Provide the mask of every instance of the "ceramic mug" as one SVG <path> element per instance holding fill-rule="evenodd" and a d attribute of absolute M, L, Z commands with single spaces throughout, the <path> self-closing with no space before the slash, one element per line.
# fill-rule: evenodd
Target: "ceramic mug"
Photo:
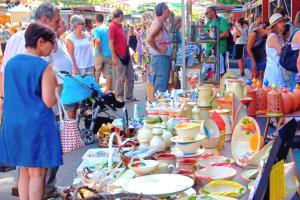
<path fill-rule="evenodd" d="M 159 154 L 156 158 L 156 160 L 160 163 L 167 163 L 165 164 L 176 166 L 176 156 L 174 154 L 166 153 L 163 153 Z"/>
<path fill-rule="evenodd" d="M 175 169 L 175 166 L 173 165 L 169 165 L 166 163 L 159 163 L 158 167 L 156 168 L 155 173 L 160 174 L 166 174 L 173 173 Z"/>
<path fill-rule="evenodd" d="M 177 169 L 177 170 L 173 172 L 176 174 L 178 174 L 186 176 L 193 176 L 193 171 L 192 170 L 184 169 Z"/>
<path fill-rule="evenodd" d="M 187 158 L 179 160 L 178 164 L 178 168 L 180 169 L 191 170 L 193 172 L 197 171 L 199 168 L 197 164 L 197 159 L 191 158 Z"/>

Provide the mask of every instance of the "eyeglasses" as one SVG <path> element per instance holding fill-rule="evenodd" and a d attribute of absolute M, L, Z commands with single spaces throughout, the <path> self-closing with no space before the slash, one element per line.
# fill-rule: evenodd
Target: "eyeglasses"
<path fill-rule="evenodd" d="M 84 23 L 80 23 L 79 25 L 84 25 L 82 26 L 86 25 Z"/>

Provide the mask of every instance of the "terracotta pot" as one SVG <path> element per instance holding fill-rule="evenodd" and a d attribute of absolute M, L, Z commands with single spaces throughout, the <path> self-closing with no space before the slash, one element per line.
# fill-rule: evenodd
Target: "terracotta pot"
<path fill-rule="evenodd" d="M 297 98 L 297 96 L 292 92 L 288 91 L 288 93 L 290 96 L 292 100 L 292 111 L 296 111 L 298 109 L 299 101 Z"/>
<path fill-rule="evenodd" d="M 260 111 L 266 110 L 267 106 L 267 94 L 266 90 L 262 88 L 258 88 L 257 90 L 256 97 L 256 108 L 259 112 Z"/>
<path fill-rule="evenodd" d="M 252 99 L 247 107 L 247 115 L 253 117 L 257 116 L 256 115 L 256 98 L 257 90 L 255 89 L 253 89 L 249 87 L 248 86 L 246 96 L 252 98 Z"/>
<path fill-rule="evenodd" d="M 294 90 L 293 91 L 293 92 L 297 98 L 298 102 L 298 105 L 297 110 L 300 106 L 300 85 L 298 84 L 297 84 Z"/>
<path fill-rule="evenodd" d="M 266 93 L 267 95 L 272 89 L 272 88 L 268 86 L 262 88 Z"/>
<path fill-rule="evenodd" d="M 277 89 L 272 89 L 267 95 L 267 115 L 272 116 L 279 116 L 283 115 L 282 93 L 278 91 L 275 90 Z"/>
<path fill-rule="evenodd" d="M 288 90 L 287 89 L 283 89 L 281 90 L 282 96 L 282 104 L 284 105 L 283 108 L 283 113 L 286 114 L 290 113 L 292 111 L 293 107 L 292 103 L 293 105 L 293 102 L 292 97 L 288 94 Z"/>

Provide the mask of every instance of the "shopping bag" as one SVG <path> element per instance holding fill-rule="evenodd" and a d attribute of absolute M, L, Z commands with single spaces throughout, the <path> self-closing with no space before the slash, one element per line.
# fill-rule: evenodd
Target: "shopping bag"
<path fill-rule="evenodd" d="M 82 141 L 76 119 L 69 119 L 69 118 L 65 109 L 60 99 L 58 94 L 56 94 L 59 113 L 60 119 L 59 125 L 60 133 L 60 138 L 62 147 L 62 151 L 63 153 L 67 153 L 82 147 L 84 146 L 84 142 Z"/>

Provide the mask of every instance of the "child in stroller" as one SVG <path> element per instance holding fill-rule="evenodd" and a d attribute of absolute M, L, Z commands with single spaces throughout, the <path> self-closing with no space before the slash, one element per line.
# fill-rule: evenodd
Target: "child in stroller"
<path fill-rule="evenodd" d="M 96 81 L 94 77 L 89 75 L 85 76 L 76 75 L 72 76 L 69 74 L 56 73 L 61 77 L 63 77 L 64 83 L 63 92 L 62 90 L 61 100 L 63 104 L 70 104 L 79 103 L 79 114 L 77 118 L 81 137 L 85 144 L 91 144 L 95 139 L 95 134 L 103 123 L 110 123 L 116 118 L 120 118 L 116 108 L 124 108 L 124 102 L 118 102 L 112 92 L 102 93 L 99 85 Z"/>

